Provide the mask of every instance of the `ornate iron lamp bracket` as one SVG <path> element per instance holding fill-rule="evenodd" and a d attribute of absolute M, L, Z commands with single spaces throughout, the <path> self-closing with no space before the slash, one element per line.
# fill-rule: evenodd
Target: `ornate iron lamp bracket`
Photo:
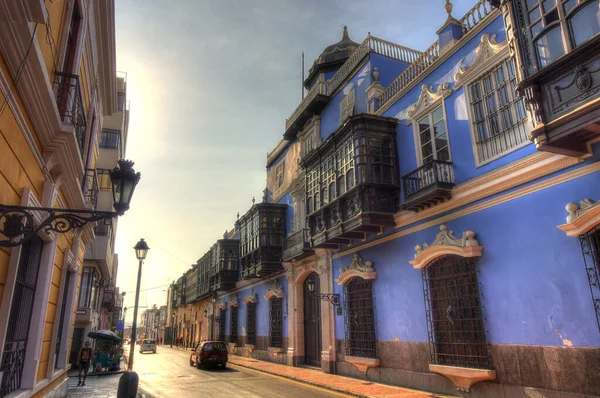
<path fill-rule="evenodd" d="M 21 245 L 35 236 L 41 231 L 48 233 L 65 233 L 75 228 L 79 228 L 90 222 L 105 220 L 121 215 L 117 212 L 49 208 L 41 207 L 29 207 L 4 205 L 0 204 L 0 234 L 9 239 L 0 239 L 0 247 L 15 247 Z M 46 214 L 45 218 L 34 228 L 34 212 L 41 212 Z"/>
<path fill-rule="evenodd" d="M 312 296 L 325 302 L 328 302 L 332 304 L 336 310 L 337 315 L 342 315 L 342 309 L 340 303 L 340 294 L 328 293 L 312 293 Z"/>

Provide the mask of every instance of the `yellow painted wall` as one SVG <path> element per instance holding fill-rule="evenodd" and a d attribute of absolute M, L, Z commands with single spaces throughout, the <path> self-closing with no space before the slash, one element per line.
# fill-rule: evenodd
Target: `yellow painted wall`
<path fill-rule="evenodd" d="M 45 64 L 50 81 L 54 82 L 54 70 L 55 66 L 60 64 L 59 59 L 61 40 L 64 32 L 67 7 L 67 0 L 53 0 L 52 2 L 46 1 L 45 5 L 48 11 L 48 20 L 50 29 L 47 29 L 46 25 L 42 24 L 38 24 L 36 31 L 36 36 Z"/>

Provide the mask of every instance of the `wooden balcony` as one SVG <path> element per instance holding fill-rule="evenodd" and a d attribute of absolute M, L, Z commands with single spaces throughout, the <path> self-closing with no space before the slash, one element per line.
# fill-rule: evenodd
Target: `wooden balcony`
<path fill-rule="evenodd" d="M 336 250 L 343 246 L 350 246 L 353 240 L 363 241 L 367 239 L 367 234 L 382 233 L 383 227 L 395 225 L 393 215 L 397 209 L 398 195 L 398 187 L 378 186 L 374 184 L 361 184 L 309 215 L 309 222 L 311 234 L 310 242 L 313 248 L 327 248 Z"/>
<path fill-rule="evenodd" d="M 273 247 L 269 246 L 262 246 L 248 255 L 243 257 L 241 262 L 242 266 L 242 279 L 257 278 L 266 278 L 284 269 L 283 268 L 281 259 L 282 257 L 282 246 L 277 246 Z"/>
<path fill-rule="evenodd" d="M 286 130 L 283 137 L 288 140 L 293 140 L 295 137 L 299 129 L 315 114 L 319 114 L 324 109 L 328 102 L 327 85 L 324 79 L 320 79 L 315 85 L 302 100 L 302 101 L 286 121 Z"/>
<path fill-rule="evenodd" d="M 451 198 L 451 191 L 454 185 L 453 162 L 448 162 L 435 160 L 410 172 L 402 177 L 402 185 L 404 197 L 404 203 L 403 208 L 406 210 L 419 211 Z"/>
<path fill-rule="evenodd" d="M 213 278 L 212 282 L 211 291 L 227 291 L 234 288 L 236 283 L 239 279 L 239 273 L 237 269 L 233 271 L 231 270 L 223 270 L 216 273 Z"/>
<path fill-rule="evenodd" d="M 310 241 L 310 229 L 302 229 L 289 235 L 284 241 L 283 246 L 283 261 L 301 260 L 314 254 L 314 250 L 311 248 Z"/>

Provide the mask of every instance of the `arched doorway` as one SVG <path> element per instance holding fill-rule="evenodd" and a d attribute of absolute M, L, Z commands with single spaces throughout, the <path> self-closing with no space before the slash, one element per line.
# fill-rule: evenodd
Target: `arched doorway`
<path fill-rule="evenodd" d="M 321 323 L 321 302 L 319 298 L 313 296 L 313 293 L 320 293 L 319 276 L 315 271 L 307 276 L 303 284 L 304 308 L 304 332 L 305 364 L 313 366 L 321 367 L 321 348 L 322 344 Z M 313 285 L 314 287 L 312 292 L 309 289 L 309 284 Z"/>

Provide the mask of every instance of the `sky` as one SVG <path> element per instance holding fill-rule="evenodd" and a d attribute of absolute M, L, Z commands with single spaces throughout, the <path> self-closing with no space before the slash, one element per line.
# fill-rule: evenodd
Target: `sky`
<path fill-rule="evenodd" d="M 437 39 L 436 32 L 446 20 L 445 0 L 376 0 L 367 2 L 354 0 L 116 0 L 117 70 L 127 73 L 127 98 L 130 103 L 130 119 L 126 158 L 133 160 L 142 177 L 133 197 L 130 210 L 119 220 L 116 242 L 119 264 L 117 284 L 126 293 L 127 325 L 132 321 L 138 265 L 133 246 L 143 237 L 151 249 L 143 266 L 139 302 L 140 314 L 146 307 L 166 305 L 168 284 L 178 278 L 233 226 L 238 212 L 243 215 L 251 206 L 253 195 L 259 201 L 266 184 L 266 155 L 282 138 L 286 120 L 301 100 L 301 52 L 305 51 L 305 68 L 306 72 L 324 48 L 340 40 L 345 24 L 352 40 L 361 43 L 368 34 L 421 51 L 425 50 Z M 453 0 L 453 16 L 459 19 L 475 4 L 477 0 Z"/>

